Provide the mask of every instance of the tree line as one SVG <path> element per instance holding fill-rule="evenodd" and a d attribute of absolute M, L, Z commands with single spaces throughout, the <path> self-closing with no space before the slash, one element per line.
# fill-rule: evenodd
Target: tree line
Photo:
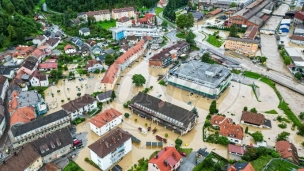
<path fill-rule="evenodd" d="M 174 22 L 176 19 L 175 11 L 178 7 L 179 8 L 183 6 L 186 6 L 188 4 L 188 0 L 169 0 L 169 1 L 163 12 L 163 14 L 166 18 L 172 22 Z"/>
<path fill-rule="evenodd" d="M 46 3 L 50 9 L 60 12 L 63 12 L 69 9 L 70 10 L 76 12 L 83 12 L 96 10 L 109 9 L 119 8 L 126 7 L 131 7 L 131 6 L 137 9 L 138 9 L 142 7 L 150 8 L 154 6 L 158 1 L 159 0 L 48 0 Z"/>

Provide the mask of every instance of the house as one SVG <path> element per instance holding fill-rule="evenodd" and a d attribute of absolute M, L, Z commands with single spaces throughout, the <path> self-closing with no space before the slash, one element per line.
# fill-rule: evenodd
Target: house
<path fill-rule="evenodd" d="M 124 39 L 126 39 L 128 43 L 135 45 L 139 40 L 140 39 L 136 36 L 128 36 Z"/>
<path fill-rule="evenodd" d="M 89 28 L 85 27 L 83 29 L 82 27 L 79 31 L 79 35 L 82 36 L 86 36 L 90 35 L 90 31 Z"/>
<path fill-rule="evenodd" d="M 117 19 L 119 19 L 123 17 L 129 17 L 127 18 L 135 17 L 135 15 L 134 8 L 132 7 L 125 7 L 127 8 L 112 9 L 112 18 L 116 20 Z"/>
<path fill-rule="evenodd" d="M 96 60 L 100 61 L 102 65 L 103 63 L 104 65 L 105 57 L 107 54 L 105 53 L 101 53 L 100 55 L 96 57 Z"/>
<path fill-rule="evenodd" d="M 197 11 L 190 11 L 192 14 L 195 22 L 197 22 L 203 19 L 204 15 L 204 13 Z"/>
<path fill-rule="evenodd" d="M 110 20 L 111 18 L 111 14 L 109 10 L 101 10 L 97 11 L 92 11 L 86 12 L 86 20 L 87 22 L 87 17 L 92 17 L 94 18 L 96 22 L 107 20 Z"/>
<path fill-rule="evenodd" d="M 177 170 L 183 160 L 182 157 L 176 149 L 175 147 L 169 146 L 167 147 L 165 147 L 149 160 L 148 165 L 148 171 L 160 171 L 158 170 L 164 171 L 168 171 Z"/>
<path fill-rule="evenodd" d="M 300 45 L 304 45 L 304 36 L 299 36 L 293 35 L 290 37 L 290 41 L 293 43 Z"/>
<path fill-rule="evenodd" d="M 92 50 L 93 54 L 97 55 L 102 53 L 103 51 L 103 49 L 99 46 L 96 44 L 92 47 Z"/>
<path fill-rule="evenodd" d="M 15 50 L 12 55 L 13 58 L 22 59 L 27 58 L 35 49 L 35 47 L 33 46 L 25 46 L 21 45 L 17 47 L 16 46 Z"/>
<path fill-rule="evenodd" d="M 33 141 L 57 130 L 59 130 L 70 126 L 70 118 L 66 111 L 62 110 L 60 110 L 39 118 L 30 122 L 24 124 L 12 126 L 8 134 L 14 149 L 19 147 L 29 142 Z M 47 127 L 48 131 L 44 131 Z"/>
<path fill-rule="evenodd" d="M 304 18 L 304 11 L 299 11 L 294 13 L 296 14 L 295 15 L 293 20 L 294 24 L 303 24 Z"/>
<path fill-rule="evenodd" d="M 48 75 L 40 73 L 38 70 L 34 71 L 30 76 L 30 80 L 31 86 L 36 87 L 48 87 L 49 85 Z"/>
<path fill-rule="evenodd" d="M 131 27 L 132 25 L 132 20 L 128 17 L 125 16 L 120 18 L 116 21 L 116 27 Z"/>
<path fill-rule="evenodd" d="M 214 16 L 220 13 L 221 13 L 222 9 L 221 11 L 221 8 L 218 8 L 213 11 L 209 13 L 209 15 Z"/>
<path fill-rule="evenodd" d="M 60 39 L 58 38 L 50 38 L 42 45 L 48 45 L 50 48 L 52 50 L 56 48 L 60 42 Z"/>
<path fill-rule="evenodd" d="M 251 26 L 247 27 L 247 28 L 245 32 L 242 37 L 242 38 L 246 39 L 249 39 L 254 40 L 258 32 L 258 27 L 254 26 Z"/>
<path fill-rule="evenodd" d="M 115 85 L 116 85 L 116 82 L 119 77 L 121 70 L 121 68 L 115 61 L 108 69 L 101 81 L 101 87 L 102 91 L 104 91 L 113 90 Z"/>
<path fill-rule="evenodd" d="M 111 99 L 112 95 L 113 92 L 114 94 L 114 91 L 113 90 L 109 90 L 109 91 L 104 92 L 97 95 L 96 97 L 98 101 L 103 103 L 109 101 Z"/>
<path fill-rule="evenodd" d="M 67 128 L 60 129 L 46 135 L 31 142 L 31 143 L 35 149 L 41 155 L 43 162 L 44 163 L 48 163 L 53 161 L 69 153 L 73 148 L 73 139 L 70 132 L 68 128 L 66 127 Z"/>
<path fill-rule="evenodd" d="M 88 72 L 93 72 L 97 70 L 101 71 L 103 68 L 103 67 L 100 61 L 94 60 L 88 60 L 88 63 L 85 68 Z"/>
<path fill-rule="evenodd" d="M 295 28 L 293 34 L 293 36 L 304 36 L 304 25 L 300 25 L 298 24 Z"/>
<path fill-rule="evenodd" d="M 22 124 L 28 123 L 36 119 L 36 113 L 34 107 L 30 106 L 26 106 L 24 107 L 20 107 L 13 111 L 10 116 L 10 127 L 16 126 Z"/>
<path fill-rule="evenodd" d="M 219 135 L 227 137 L 230 142 L 234 143 L 241 144 L 243 139 L 243 128 L 239 125 L 233 124 L 233 120 L 232 119 L 221 116 L 213 115 L 210 122 L 212 125 L 219 126 L 220 128 Z"/>
<path fill-rule="evenodd" d="M 71 55 L 75 54 L 77 51 L 76 47 L 70 44 L 67 44 L 64 48 L 65 53 Z"/>
<path fill-rule="evenodd" d="M 122 113 L 118 111 L 113 108 L 109 108 L 111 109 L 106 109 L 106 110 L 90 119 L 90 127 L 91 131 L 95 132 L 98 136 L 101 136 L 105 134 L 123 122 Z"/>
<path fill-rule="evenodd" d="M 38 65 L 38 59 L 34 57 L 31 57 L 31 56 L 25 59 L 25 60 L 18 71 L 16 72 L 19 73 L 21 71 L 25 72 L 26 74 L 31 75 L 36 69 Z"/>
<path fill-rule="evenodd" d="M 242 163 L 236 163 L 231 166 L 228 171 L 255 171 L 255 170 L 250 162 L 244 162 Z"/>
<path fill-rule="evenodd" d="M 157 3 L 157 7 L 164 8 L 167 4 L 166 0 L 161 0 Z"/>
<path fill-rule="evenodd" d="M 0 105 L 0 139 L 4 133 L 4 132 L 6 128 L 6 120 L 4 110 L 4 106 L 2 105 Z"/>
<path fill-rule="evenodd" d="M 38 65 L 39 72 L 40 71 L 50 71 L 58 68 L 58 66 L 57 62 L 44 62 L 46 63 L 42 63 Z"/>
<path fill-rule="evenodd" d="M 81 38 L 75 37 L 74 37 L 71 39 L 72 43 L 73 43 L 80 48 L 83 44 L 82 40 L 79 39 Z"/>
<path fill-rule="evenodd" d="M 38 46 L 39 46 L 47 40 L 47 37 L 43 35 L 38 35 L 40 36 L 36 36 L 32 41 L 32 43 Z"/>
<path fill-rule="evenodd" d="M 201 147 L 197 152 L 196 155 L 196 164 L 198 164 L 202 162 L 209 154 L 209 152 L 207 152 L 207 148 L 202 149 Z"/>
<path fill-rule="evenodd" d="M 42 45 L 38 47 L 32 52 L 31 56 L 32 55 L 34 58 L 35 56 L 38 60 L 38 63 L 40 63 L 46 56 L 47 55 L 51 54 L 51 50 L 49 46 L 42 46 Z"/>
<path fill-rule="evenodd" d="M 105 49 L 104 53 L 112 55 L 114 55 L 116 51 L 111 48 L 110 48 L 106 50 Z"/>
<path fill-rule="evenodd" d="M 42 159 L 40 155 L 34 148 L 31 144 L 28 144 L 16 151 L 17 152 L 13 155 L 12 155 L 3 161 L 0 165 L 0 170 L 3 171 L 36 171 L 40 169 L 43 165 Z"/>
<path fill-rule="evenodd" d="M 190 48 L 190 44 L 185 41 L 178 41 L 177 43 L 167 48 L 163 48 L 163 50 L 157 54 L 156 54 L 149 59 L 149 67 L 165 67 L 172 63 L 172 61 L 177 60 L 177 58 L 183 54 L 185 54 Z"/>
<path fill-rule="evenodd" d="M 258 50 L 259 46 L 259 42 L 258 40 L 244 39 L 242 38 L 228 37 L 226 40 L 225 46 L 224 44 L 225 49 L 231 50 L 236 52 L 250 57 L 254 57 L 256 53 Z"/>
<path fill-rule="evenodd" d="M 295 163 L 299 165 L 299 157 L 297 152 L 297 148 L 295 147 L 293 143 L 286 141 L 278 141 L 275 146 L 277 151 L 278 151 L 279 155 L 280 153 L 281 158 L 288 160 Z"/>
<path fill-rule="evenodd" d="M 243 146 L 239 146 L 231 144 L 228 144 L 228 151 L 231 155 L 232 154 L 240 156 L 243 156 L 245 153 L 245 151 Z"/>
<path fill-rule="evenodd" d="M 121 70 L 123 70 L 127 67 L 134 61 L 138 59 L 139 57 L 143 55 L 148 43 L 143 39 L 141 39 L 136 45 L 131 48 L 126 52 L 116 59 L 115 63 L 117 63 L 120 67 Z"/>
<path fill-rule="evenodd" d="M 98 165 L 101 170 L 107 170 L 118 161 L 120 160 L 132 150 L 131 134 L 130 134 L 118 127 L 113 129 L 94 143 L 88 146 L 90 153 L 90 157 L 92 161 Z"/>
<path fill-rule="evenodd" d="M 64 110 L 71 116 L 71 120 L 73 120 L 88 112 L 93 110 L 97 108 L 97 99 L 96 99 L 91 96 L 87 94 L 86 94 L 83 96 L 79 97 L 74 100 L 72 100 L 65 104 L 61 106 L 63 109 Z"/>
<path fill-rule="evenodd" d="M 140 117 L 146 118 L 163 126 L 167 129 L 180 133 L 182 135 L 186 134 L 193 129 L 197 119 L 196 115 L 192 113 L 192 112 L 180 107 L 147 94 L 143 93 L 144 92 L 139 92 L 132 100 L 129 106 L 131 109 L 132 113 L 138 114 Z"/>
<path fill-rule="evenodd" d="M 266 119 L 264 115 L 259 113 L 254 113 L 246 111 L 243 111 L 242 114 L 240 122 L 243 124 L 249 125 L 261 128 L 269 128 L 273 127 L 271 125 L 271 120 L 267 119 Z"/>
<path fill-rule="evenodd" d="M 6 92 L 8 88 L 9 84 L 9 82 L 7 78 L 5 76 L 1 75 L 0 76 L 0 93 L 1 91 L 0 97 L 1 103 L 5 101 L 4 100 L 6 96 Z"/>
<path fill-rule="evenodd" d="M 91 51 L 91 46 L 89 44 L 85 43 L 83 43 L 81 47 L 81 52 L 82 56 L 89 56 Z"/>

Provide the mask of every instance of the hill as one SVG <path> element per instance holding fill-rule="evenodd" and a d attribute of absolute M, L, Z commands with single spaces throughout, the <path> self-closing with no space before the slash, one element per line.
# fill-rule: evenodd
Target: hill
<path fill-rule="evenodd" d="M 74 12 L 83 12 L 96 10 L 109 9 L 125 7 L 129 6 L 133 6 L 134 8 L 138 8 L 138 9 L 142 7 L 150 8 L 154 6 L 158 1 L 159 0 L 47 0 L 48 9 L 49 8 L 58 12 L 63 12 L 67 10 L 70 10 Z"/>

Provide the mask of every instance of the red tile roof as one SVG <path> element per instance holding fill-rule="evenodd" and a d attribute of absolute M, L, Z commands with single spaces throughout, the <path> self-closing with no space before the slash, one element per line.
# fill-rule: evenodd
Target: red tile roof
<path fill-rule="evenodd" d="M 242 114 L 241 121 L 242 121 L 253 124 L 258 125 L 264 125 L 265 121 L 265 118 L 263 114 L 258 113 L 254 113 L 246 111 L 243 111 Z"/>
<path fill-rule="evenodd" d="M 289 38 L 291 39 L 296 40 L 304 41 L 304 36 L 298 36 L 293 35 Z"/>
<path fill-rule="evenodd" d="M 38 49 L 36 49 L 32 52 L 32 56 L 37 57 L 35 58 L 40 58 L 43 54 L 44 56 L 44 51 L 40 49 L 36 48 Z"/>
<path fill-rule="evenodd" d="M 238 125 L 227 123 L 220 125 L 220 129 L 219 134 L 223 136 L 229 137 L 241 140 L 243 139 L 243 128 L 239 125 Z"/>
<path fill-rule="evenodd" d="M 287 141 L 279 141 L 277 142 L 276 143 L 276 149 L 279 153 L 281 156 L 281 158 L 292 158 L 292 159 L 295 163 L 299 164 L 299 158 L 298 156 L 296 147 L 291 143 Z"/>
<path fill-rule="evenodd" d="M 154 157 L 149 160 L 149 164 L 150 163 L 156 164 L 160 171 L 171 171 L 173 166 L 180 161 L 182 157 L 179 153 L 175 148 L 176 147 L 164 147 L 161 151 L 157 153 Z M 164 162 L 165 160 L 168 164 L 167 167 L 164 163 L 166 162 Z"/>
<path fill-rule="evenodd" d="M 228 147 L 228 151 L 231 152 L 241 154 L 243 155 L 245 153 L 244 148 L 243 146 L 238 146 L 231 144 L 229 144 Z"/>
<path fill-rule="evenodd" d="M 245 30 L 247 31 L 243 34 L 242 38 L 246 38 L 253 39 L 255 38 L 258 31 L 258 27 L 254 26 L 250 26 Z"/>
<path fill-rule="evenodd" d="M 75 46 L 71 45 L 72 44 L 68 44 L 64 47 L 64 51 L 65 51 L 69 49 L 76 49 Z"/>
<path fill-rule="evenodd" d="M 222 9 L 218 8 L 217 9 L 209 13 L 209 14 L 214 15 L 218 14 L 222 11 L 220 10 Z"/>
<path fill-rule="evenodd" d="M 235 163 L 234 165 L 230 167 L 228 171 L 255 171 L 255 170 L 249 161 L 246 166 L 244 167 L 246 168 L 243 168 L 239 169 L 241 168 L 236 168 L 235 164 L 236 165 Z"/>
<path fill-rule="evenodd" d="M 114 62 L 108 69 L 103 78 L 101 81 L 101 83 L 110 83 L 112 84 L 117 76 L 118 72 L 119 72 L 120 68 L 118 64 Z"/>
<path fill-rule="evenodd" d="M 145 44 L 145 40 L 143 39 L 142 39 L 132 48 L 131 48 L 125 53 L 118 58 L 115 62 L 118 64 L 123 64 L 131 57 L 136 53 L 141 50 L 143 49 L 143 45 Z"/>
<path fill-rule="evenodd" d="M 8 109 L 9 113 L 13 112 L 18 106 L 18 101 L 17 97 L 19 93 L 18 94 L 18 90 L 17 92 L 16 90 L 12 92 L 11 97 L 12 101 L 11 99 L 8 103 L 9 107 Z"/>
<path fill-rule="evenodd" d="M 215 125 L 219 126 L 224 123 L 226 123 L 224 122 L 230 123 L 232 124 L 233 122 L 231 118 L 226 118 L 225 116 L 219 115 L 212 115 L 211 121 L 209 122 L 213 125 Z"/>
<path fill-rule="evenodd" d="M 113 108 L 109 108 L 111 109 L 108 109 L 92 118 L 90 121 L 90 123 L 91 123 L 97 127 L 100 128 L 113 120 L 122 115 L 123 114 Z"/>
<path fill-rule="evenodd" d="M 96 64 L 100 64 L 100 61 L 94 60 L 88 60 L 88 65 L 87 63 L 86 68 L 92 67 Z"/>
<path fill-rule="evenodd" d="M 10 126 L 12 126 L 16 124 L 22 124 L 27 123 L 35 119 L 36 117 L 36 116 L 35 112 L 34 107 L 30 106 L 26 106 L 28 107 L 23 107 L 16 109 L 13 113 L 10 118 Z"/>
<path fill-rule="evenodd" d="M 150 20 L 156 16 L 155 14 L 147 13 L 146 13 L 144 18 L 147 18 L 145 19 Z"/>
<path fill-rule="evenodd" d="M 117 20 L 117 22 L 126 22 L 130 20 L 131 19 L 125 16 Z"/>
<path fill-rule="evenodd" d="M 300 20 L 304 21 L 304 12 L 302 11 L 300 12 L 296 12 L 294 18 L 296 18 Z"/>
<path fill-rule="evenodd" d="M 49 62 L 51 63 L 42 63 L 38 65 L 38 68 L 45 69 L 57 69 L 58 65 L 58 64 L 54 62 Z"/>

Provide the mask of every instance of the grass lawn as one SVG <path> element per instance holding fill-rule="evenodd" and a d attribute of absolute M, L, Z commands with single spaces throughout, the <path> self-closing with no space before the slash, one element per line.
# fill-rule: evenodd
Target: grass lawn
<path fill-rule="evenodd" d="M 77 165 L 74 161 L 70 161 L 70 163 L 62 170 L 65 171 L 85 171 Z"/>
<path fill-rule="evenodd" d="M 187 35 L 187 34 L 184 33 L 186 32 L 178 32 L 176 35 L 176 37 L 183 39 L 186 39 Z M 194 39 L 196 36 L 197 35 L 194 35 Z"/>
<path fill-rule="evenodd" d="M 232 73 L 236 74 L 240 74 L 241 72 L 241 70 L 232 69 L 231 72 Z"/>
<path fill-rule="evenodd" d="M 108 30 L 109 29 L 113 27 L 116 27 L 116 21 L 108 21 L 106 22 L 98 22 L 97 25 L 103 28 Z"/>
<path fill-rule="evenodd" d="M 297 169 L 300 167 L 292 163 L 285 160 L 277 159 L 273 159 L 275 160 L 272 160 L 270 164 L 266 167 L 264 171 L 288 171 L 286 170 L 290 171 L 294 169 L 298 170 Z"/>
<path fill-rule="evenodd" d="M 143 8 L 138 9 L 141 11 L 148 11 L 149 9 L 145 7 Z"/>
<path fill-rule="evenodd" d="M 274 109 L 270 110 L 263 113 L 272 114 L 277 114 L 279 113 L 275 110 Z"/>
<path fill-rule="evenodd" d="M 157 7 L 155 10 L 156 15 L 159 16 L 160 13 L 163 12 L 164 8 Z"/>
<path fill-rule="evenodd" d="M 192 148 L 180 148 L 182 149 L 178 152 L 182 152 L 187 154 L 187 156 L 189 156 L 193 150 Z"/>
<path fill-rule="evenodd" d="M 255 170 L 260 171 L 261 171 L 272 158 L 272 156 L 268 155 L 264 156 L 262 156 L 257 159 L 253 161 L 251 161 L 251 163 Z"/>
<path fill-rule="evenodd" d="M 262 76 L 260 74 L 248 71 L 244 71 L 244 75 L 247 77 L 255 79 L 258 79 Z"/>
<path fill-rule="evenodd" d="M 201 49 L 196 46 L 192 46 L 192 44 L 190 47 L 191 51 L 196 51 Z"/>
<path fill-rule="evenodd" d="M 207 42 L 216 47 L 220 47 L 224 42 L 222 40 L 215 38 L 217 37 L 209 34 L 208 37 Z"/>

